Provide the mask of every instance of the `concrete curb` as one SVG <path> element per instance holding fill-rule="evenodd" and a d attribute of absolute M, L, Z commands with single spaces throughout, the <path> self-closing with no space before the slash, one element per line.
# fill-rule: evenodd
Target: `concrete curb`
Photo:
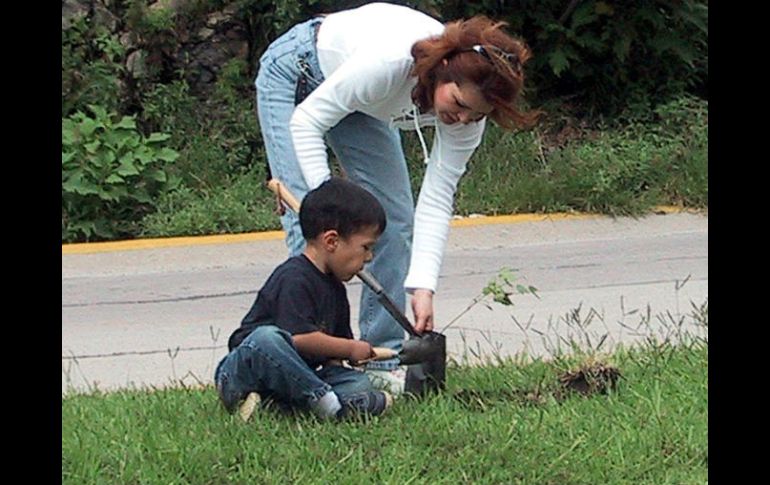
<path fill-rule="evenodd" d="M 245 243 L 257 241 L 278 240 L 285 238 L 283 230 L 258 232 L 237 234 L 181 237 L 155 238 L 102 242 L 62 244 L 62 255 L 83 254 L 150 249 L 170 247 L 222 244 Z M 551 213 L 547 214 L 520 214 L 493 216 L 473 215 L 451 220 L 451 227 L 466 227 L 470 226 L 564 220 L 570 219 L 574 220 L 607 217 L 603 214 L 575 213 Z M 673 206 L 659 206 L 654 208 L 652 212 L 656 214 L 667 214 L 693 211 L 684 208 Z"/>

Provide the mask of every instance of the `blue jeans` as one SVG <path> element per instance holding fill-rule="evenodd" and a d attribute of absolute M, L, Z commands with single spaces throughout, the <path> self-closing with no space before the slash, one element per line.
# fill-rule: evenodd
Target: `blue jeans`
<path fill-rule="evenodd" d="M 215 384 L 223 383 L 223 393 L 236 401 L 245 397 L 251 392 L 258 392 L 263 399 L 272 399 L 285 406 L 306 410 L 311 402 L 317 400 L 332 389 L 341 398 L 347 395 L 374 390 L 366 374 L 360 371 L 340 366 L 324 366 L 317 370 L 311 369 L 298 353 L 289 333 L 273 325 L 264 325 L 256 328 L 243 342 L 220 361 L 215 372 Z"/>
<path fill-rule="evenodd" d="M 326 141 L 338 158 L 348 178 L 371 192 L 382 204 L 387 216 L 387 226 L 374 249 L 374 260 L 366 267 L 381 284 L 388 295 L 403 312 L 407 298 L 403 285 L 409 265 L 414 214 L 414 202 L 406 163 L 398 130 L 390 128 L 389 124 L 356 111 L 347 116 L 326 134 Z M 258 117 L 272 175 L 283 181 L 300 201 L 309 190 L 302 175 L 293 146 L 289 123 L 294 107 L 296 82 L 303 72 L 313 90 L 324 78 L 318 65 L 314 27 L 321 19 L 314 19 L 295 26 L 271 44 L 260 59 L 260 67 L 256 80 Z M 374 346 L 386 347 L 400 351 L 405 335 L 404 331 L 377 300 L 376 295 L 364 285 L 361 296 L 359 316 L 360 337 Z M 304 249 L 304 243 L 297 215 L 288 210 L 281 219 L 290 256 L 298 254 Z M 393 369 L 398 365 L 396 360 L 369 363 L 368 368 Z"/>

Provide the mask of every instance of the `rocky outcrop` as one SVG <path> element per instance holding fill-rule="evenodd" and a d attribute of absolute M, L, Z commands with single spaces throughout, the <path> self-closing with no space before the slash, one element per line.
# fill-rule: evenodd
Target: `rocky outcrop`
<path fill-rule="evenodd" d="M 62 30 L 68 30 L 78 20 L 84 18 L 90 18 L 95 24 L 105 26 L 110 32 L 114 32 L 118 26 L 119 20 L 109 9 L 103 1 L 93 0 L 62 0 Z"/>
<path fill-rule="evenodd" d="M 80 19 L 87 19 L 90 27 L 101 26 L 118 40 L 125 50 L 123 61 L 127 76 L 136 80 L 146 80 L 153 75 L 158 78 L 150 81 L 162 81 L 164 76 L 172 76 L 176 73 L 184 72 L 192 92 L 205 92 L 211 89 L 223 67 L 234 58 L 249 61 L 249 42 L 247 30 L 237 16 L 237 5 L 231 4 L 221 9 L 193 19 L 184 10 L 191 3 L 178 0 L 159 0 L 151 3 L 144 9 L 144 15 L 160 16 L 164 11 L 171 20 L 169 28 L 146 32 L 137 32 L 130 29 L 126 11 L 120 12 L 116 2 L 105 0 L 62 0 L 62 30 L 70 29 Z"/>
<path fill-rule="evenodd" d="M 186 42 L 180 46 L 180 57 L 189 60 L 185 67 L 191 87 L 201 89 L 215 82 L 220 71 L 225 64 L 234 59 L 248 60 L 249 44 L 245 28 L 236 18 L 236 5 L 231 5 L 221 11 L 210 13 L 207 17 L 204 25 L 195 31 Z"/>

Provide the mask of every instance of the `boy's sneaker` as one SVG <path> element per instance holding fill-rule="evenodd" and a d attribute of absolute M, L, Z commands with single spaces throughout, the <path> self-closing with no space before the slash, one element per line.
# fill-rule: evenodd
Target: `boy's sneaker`
<path fill-rule="evenodd" d="M 342 409 L 337 413 L 338 418 L 345 418 L 354 414 L 367 414 L 372 416 L 376 416 L 381 414 L 392 405 L 393 399 L 391 395 L 387 392 L 381 391 L 370 391 L 344 396 L 340 398 Z"/>
<path fill-rule="evenodd" d="M 245 396 L 240 395 L 231 391 L 227 392 L 227 376 L 223 375 L 216 383 L 216 388 L 219 399 L 226 411 L 231 414 L 234 413 L 237 406 Z"/>
<path fill-rule="evenodd" d="M 373 386 L 377 389 L 386 391 L 395 396 L 399 396 L 403 394 L 405 387 L 406 373 L 406 369 L 402 367 L 398 367 L 395 369 L 390 370 L 374 369 L 367 369 L 365 372 L 369 378 Z"/>
<path fill-rule="evenodd" d="M 237 407 L 239 415 L 244 422 L 248 421 L 252 415 L 256 407 L 261 401 L 260 395 L 255 392 L 251 392 L 244 396 L 226 392 L 225 389 L 226 377 L 222 377 L 220 381 L 216 383 L 216 389 L 221 403 L 229 414 L 233 414 Z"/>
<path fill-rule="evenodd" d="M 255 392 L 252 392 L 247 395 L 246 399 L 241 402 L 239 406 L 239 414 L 241 418 L 244 422 L 248 421 L 252 415 L 257 405 L 260 403 L 261 399 L 259 394 Z"/>

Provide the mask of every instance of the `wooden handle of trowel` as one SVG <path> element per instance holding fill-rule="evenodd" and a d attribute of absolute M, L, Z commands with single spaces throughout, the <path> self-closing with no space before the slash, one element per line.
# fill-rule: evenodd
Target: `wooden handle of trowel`
<path fill-rule="evenodd" d="M 296 213 L 299 214 L 300 207 L 300 203 L 284 184 L 277 179 L 273 178 L 267 182 L 268 188 L 272 191 Z"/>
<path fill-rule="evenodd" d="M 371 361 L 386 360 L 391 359 L 397 357 L 397 352 L 389 348 L 381 347 L 373 347 L 372 349 L 373 353 L 372 357 L 359 361 L 357 361 L 357 364 L 363 364 Z"/>

